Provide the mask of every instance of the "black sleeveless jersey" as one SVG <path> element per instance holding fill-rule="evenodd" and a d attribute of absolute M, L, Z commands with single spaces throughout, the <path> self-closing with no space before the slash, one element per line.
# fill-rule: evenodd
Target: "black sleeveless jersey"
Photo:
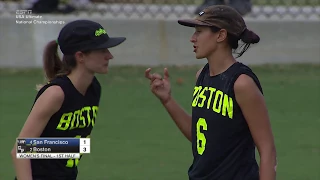
<path fill-rule="evenodd" d="M 40 137 L 57 137 L 84 138 L 89 137 L 94 126 L 98 110 L 101 92 L 101 86 L 95 76 L 85 95 L 83 95 L 75 88 L 70 80 L 67 76 L 62 76 L 51 81 L 42 88 L 38 93 L 35 100 L 36 101 L 41 94 L 50 86 L 57 85 L 61 87 L 64 92 L 64 101 L 60 110 L 51 117 Z M 32 175 L 35 178 L 39 178 L 49 180 L 72 180 L 76 179 L 78 173 L 77 166 L 80 159 L 42 160 L 35 160 L 31 159 Z"/>
<path fill-rule="evenodd" d="M 236 80 L 241 74 L 245 74 L 249 76 L 254 80 L 261 91 L 262 89 L 258 79 L 249 67 L 248 67 L 239 62 L 235 63 L 224 72 L 215 76 L 210 76 L 209 65 L 206 64 L 199 76 L 194 89 L 192 105 L 192 147 L 194 159 L 193 163 L 190 167 L 188 172 L 190 180 L 259 180 L 259 169 L 255 157 L 255 145 L 248 126 L 240 108 L 236 100 L 234 92 L 234 84 Z"/>

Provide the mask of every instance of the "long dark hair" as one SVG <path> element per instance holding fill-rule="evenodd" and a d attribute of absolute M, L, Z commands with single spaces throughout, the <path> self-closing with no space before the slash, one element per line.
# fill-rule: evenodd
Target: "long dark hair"
<path fill-rule="evenodd" d="M 46 80 L 47 82 L 52 80 L 57 77 L 70 74 L 73 68 L 75 68 L 77 64 L 76 60 L 74 55 L 63 55 L 62 61 L 60 58 L 58 52 L 58 44 L 55 40 L 51 40 L 53 41 L 48 42 L 44 50 L 43 57 L 43 67 L 45 75 Z M 44 86 L 42 85 L 37 85 L 37 90 Z M 91 51 L 84 51 L 85 55 Z"/>

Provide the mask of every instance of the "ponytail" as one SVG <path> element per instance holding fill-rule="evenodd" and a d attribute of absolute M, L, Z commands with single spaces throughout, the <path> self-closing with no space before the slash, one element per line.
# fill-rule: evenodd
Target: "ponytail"
<path fill-rule="evenodd" d="M 240 48 L 241 50 L 238 54 L 237 58 L 240 57 L 249 49 L 250 45 L 255 44 L 260 42 L 260 37 L 254 32 L 248 29 L 245 29 L 242 34 L 241 33 L 240 39 L 243 43 Z"/>
<path fill-rule="evenodd" d="M 58 51 L 58 45 L 56 41 L 54 40 L 52 41 L 51 41 L 46 45 L 43 56 L 43 68 L 45 72 L 46 78 L 49 81 L 53 79 L 61 72 L 63 67 L 61 59 L 59 58 Z"/>
<path fill-rule="evenodd" d="M 52 41 L 50 41 L 46 46 L 44 50 L 43 59 L 43 67 L 45 75 L 45 81 L 49 81 L 53 79 L 60 73 L 61 73 L 63 66 L 61 59 L 59 58 L 58 51 L 58 45 L 56 41 L 54 40 Z M 37 84 L 36 86 L 36 90 L 38 91 L 45 85 L 41 84 Z"/>
<path fill-rule="evenodd" d="M 43 67 L 45 74 L 46 80 L 44 81 L 50 81 L 59 76 L 62 76 L 70 74 L 73 68 L 77 66 L 76 60 L 74 55 L 63 55 L 63 59 L 61 60 L 58 54 L 58 43 L 54 40 L 48 43 L 45 48 L 43 56 Z M 43 86 L 44 85 L 37 85 L 37 90 L 39 91 Z M 85 54 L 90 53 L 90 51 L 84 51 Z"/>

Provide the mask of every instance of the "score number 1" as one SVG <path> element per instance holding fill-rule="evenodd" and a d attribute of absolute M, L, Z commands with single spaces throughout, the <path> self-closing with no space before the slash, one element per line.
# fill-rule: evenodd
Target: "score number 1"
<path fill-rule="evenodd" d="M 80 147 L 79 151 L 81 154 L 84 153 L 90 153 L 90 138 L 80 138 Z"/>

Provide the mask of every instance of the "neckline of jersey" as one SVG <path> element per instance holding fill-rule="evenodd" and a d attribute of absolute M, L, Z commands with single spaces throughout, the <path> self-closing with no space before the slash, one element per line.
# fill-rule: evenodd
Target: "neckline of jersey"
<path fill-rule="evenodd" d="M 85 97 L 86 97 L 88 91 L 92 84 L 92 82 L 87 89 L 86 93 L 84 95 L 80 92 L 79 91 L 74 85 L 69 77 L 67 75 L 64 77 L 68 80 L 72 87 L 77 93 L 79 95 L 84 98 Z"/>
<path fill-rule="evenodd" d="M 224 71 L 216 75 L 211 76 L 210 73 L 210 68 L 208 63 L 208 72 L 207 72 L 210 78 L 213 78 L 218 77 L 230 70 L 232 67 L 240 63 L 240 62 L 237 61 L 235 62 Z"/>

